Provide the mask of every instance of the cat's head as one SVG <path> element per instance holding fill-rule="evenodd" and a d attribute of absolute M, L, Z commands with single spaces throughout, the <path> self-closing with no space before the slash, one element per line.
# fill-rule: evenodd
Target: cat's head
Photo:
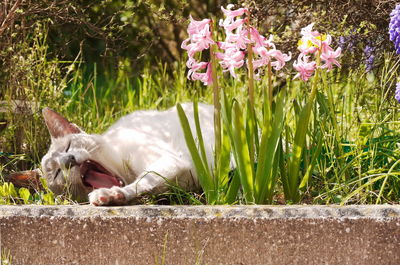
<path fill-rule="evenodd" d="M 109 188 L 113 186 L 124 186 L 124 179 L 116 174 L 111 168 L 107 168 L 101 154 L 104 150 L 102 141 L 100 136 L 88 134 L 53 110 L 46 108 L 43 111 L 43 116 L 47 127 L 51 136 L 51 145 L 46 155 L 42 158 L 41 165 L 41 171 L 44 177 L 47 181 L 48 187 L 56 194 L 66 194 L 79 201 L 87 201 L 88 197 L 88 193 L 97 188 Z M 29 176 L 38 176 L 29 171 L 25 171 L 20 174 L 14 174 L 14 179 L 32 180 Z M 35 169 L 34 173 L 41 172 Z"/>

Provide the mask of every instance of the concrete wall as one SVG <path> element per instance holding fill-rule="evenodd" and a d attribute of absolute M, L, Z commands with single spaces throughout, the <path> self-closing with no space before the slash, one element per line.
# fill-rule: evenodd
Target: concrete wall
<path fill-rule="evenodd" d="M 394 264 L 400 264 L 400 206 L 352 206 L 346 207 L 324 206 L 185 206 L 139 206 L 117 207 L 65 206 L 0 206 L 0 233 L 2 250 L 10 251 L 12 258 L 12 264 L 211 264 Z"/>

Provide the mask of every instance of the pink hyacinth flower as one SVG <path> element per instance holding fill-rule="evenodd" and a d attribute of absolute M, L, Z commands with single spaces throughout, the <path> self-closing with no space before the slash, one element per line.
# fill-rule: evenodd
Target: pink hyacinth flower
<path fill-rule="evenodd" d="M 191 15 L 189 15 L 190 23 L 188 26 L 188 27 L 187 31 L 189 35 L 197 34 L 203 30 L 206 26 L 210 24 L 211 20 L 209 19 L 204 19 L 200 21 L 195 20 Z"/>
<path fill-rule="evenodd" d="M 321 41 L 316 38 L 321 38 L 321 34 L 317 31 L 312 31 L 312 30 L 314 23 L 312 23 L 307 26 L 301 29 L 301 33 L 302 37 L 300 41 L 299 40 L 299 45 L 298 47 L 301 53 L 306 54 L 312 54 L 316 52 L 321 44 Z"/>
<path fill-rule="evenodd" d="M 189 69 L 188 74 L 188 79 L 195 80 L 199 80 L 206 85 L 212 84 L 211 69 L 210 63 L 206 62 L 198 62 L 194 57 L 196 53 L 210 48 L 210 44 L 211 45 L 215 43 L 212 38 L 210 27 L 211 19 L 205 19 L 198 21 L 194 19 L 190 15 L 190 23 L 188 27 L 188 31 L 189 37 L 182 42 L 181 48 L 188 51 L 188 59 L 186 64 Z M 206 72 L 204 73 L 198 72 L 206 68 Z"/>
<path fill-rule="evenodd" d="M 212 84 L 212 70 L 211 63 L 206 63 L 200 62 L 201 66 L 197 69 L 193 70 L 194 69 L 189 70 L 191 76 L 190 76 L 192 80 L 198 80 L 202 82 L 203 82 L 204 85 L 208 85 Z M 198 73 L 197 70 L 206 68 L 207 66 L 206 72 L 204 73 Z"/>
<path fill-rule="evenodd" d="M 331 51 L 329 49 L 326 53 L 322 53 L 321 55 L 321 59 L 325 62 L 324 63 L 321 67 L 321 68 L 325 68 L 329 70 L 326 71 L 328 71 L 332 70 L 333 64 L 339 67 L 341 67 L 340 63 L 336 60 L 341 54 L 341 48 L 339 47 L 336 51 Z"/>
<path fill-rule="evenodd" d="M 312 38 L 315 37 L 313 38 L 320 36 L 320 33 L 317 31 L 312 31 L 312 29 L 315 23 L 312 23 L 307 26 L 301 29 L 301 35 L 308 38 Z"/>
<path fill-rule="evenodd" d="M 230 4 L 229 4 L 226 9 L 224 7 L 220 7 L 226 17 L 224 20 L 220 20 L 220 26 L 224 27 L 224 29 L 228 32 L 230 32 L 239 26 L 240 24 L 244 22 L 243 19 L 237 19 L 235 20 L 236 17 L 241 16 L 247 12 L 249 10 L 246 8 L 240 8 L 236 10 L 230 10 L 232 9 L 234 5 Z"/>
<path fill-rule="evenodd" d="M 271 50 L 269 53 L 271 57 L 273 57 L 276 61 L 271 62 L 271 64 L 274 68 L 277 71 L 282 69 L 287 61 L 291 60 L 291 54 L 289 51 L 289 55 L 285 54 L 284 55 L 281 51 L 274 49 L 276 50 Z"/>
<path fill-rule="evenodd" d="M 221 65 L 224 70 L 224 72 L 229 71 L 231 75 L 235 78 L 237 77 L 236 73 L 235 72 L 235 68 L 239 68 L 243 66 L 244 62 L 245 53 L 237 48 L 235 44 L 231 43 L 218 43 L 220 48 L 225 50 L 225 53 L 216 53 L 216 57 L 220 60 Z"/>
<path fill-rule="evenodd" d="M 333 50 L 330 46 L 332 39 L 331 35 L 327 34 L 326 37 L 326 39 L 321 42 L 321 52 L 322 54 L 330 52 L 333 52 Z"/>
<path fill-rule="evenodd" d="M 255 28 L 251 27 L 250 29 L 250 33 L 251 39 L 255 45 L 254 44 L 253 51 L 254 53 L 261 56 L 262 57 L 267 57 L 268 53 L 268 51 L 266 47 L 264 46 L 264 42 L 266 38 L 260 34 L 259 33 Z M 267 63 L 270 61 L 268 60 L 266 63 Z"/>
<path fill-rule="evenodd" d="M 298 58 L 298 60 L 293 63 L 293 67 L 299 72 L 294 78 L 296 78 L 300 77 L 303 81 L 307 81 L 313 74 L 316 69 L 316 62 L 313 61 L 309 62 L 308 60 L 309 58 L 310 57 L 303 54 L 300 54 Z"/>
<path fill-rule="evenodd" d="M 233 21 L 232 22 L 232 23 L 227 24 L 223 26 L 227 33 L 231 33 L 234 30 L 241 26 L 245 23 L 245 20 L 243 19 L 237 19 Z"/>
<path fill-rule="evenodd" d="M 252 42 L 248 37 L 247 30 L 243 29 L 243 24 L 236 29 L 236 33 L 235 34 L 231 32 L 226 34 L 226 37 L 225 42 L 230 43 L 235 43 L 236 47 L 239 49 L 245 50 L 247 48 L 247 44 L 252 43 Z"/>
<path fill-rule="evenodd" d="M 282 69 L 286 62 L 291 59 L 291 53 L 288 55 L 282 53 L 281 51 L 277 50 L 273 42 L 273 38 L 271 35 L 269 39 L 267 39 L 258 32 L 255 28 L 251 27 L 250 30 L 251 39 L 255 44 L 253 50 L 255 56 L 255 60 L 253 60 L 253 67 L 256 72 L 255 76 L 257 80 L 260 73 L 256 70 L 263 66 L 267 66 L 270 62 L 276 71 Z"/>
<path fill-rule="evenodd" d="M 199 52 L 209 48 L 211 44 L 214 44 L 211 34 L 209 25 L 210 21 L 209 19 L 204 19 L 201 21 L 196 21 L 190 16 L 191 23 L 190 23 L 188 28 L 189 38 L 188 38 L 182 42 L 181 48 L 187 50 L 189 57 L 193 57 L 196 52 Z"/>
<path fill-rule="evenodd" d="M 196 75 L 198 70 L 204 69 L 208 66 L 208 62 L 198 62 L 194 61 L 191 65 L 190 70 L 188 72 L 187 78 L 190 79 L 194 80 L 198 80 L 199 79 L 195 79 L 191 76 L 194 74 Z"/>
<path fill-rule="evenodd" d="M 235 17 L 243 15 L 244 13 L 248 11 L 248 9 L 246 8 L 240 8 L 236 10 L 232 10 L 232 8 L 235 6 L 232 4 L 228 4 L 226 9 L 223 7 L 221 7 L 221 9 L 226 17 Z"/>
<path fill-rule="evenodd" d="M 332 70 L 334 64 L 339 67 L 341 66 L 336 59 L 341 55 L 341 50 L 339 47 L 335 52 L 331 46 L 332 38 L 330 34 L 323 35 L 316 31 L 312 31 L 313 23 L 300 30 L 302 37 L 300 41 L 298 47 L 301 53 L 300 54 L 297 61 L 293 65 L 295 69 L 299 72 L 295 77 L 296 78 L 300 76 L 303 81 L 307 81 L 315 71 L 316 66 L 316 62 L 308 62 L 309 57 L 305 55 L 310 54 L 319 55 L 324 64 L 318 68 L 324 68 L 328 71 Z"/>
<path fill-rule="evenodd" d="M 217 53 L 216 56 L 220 61 L 220 64 L 224 70 L 224 72 L 229 71 L 234 78 L 238 77 L 236 76 L 235 69 L 243 66 L 245 54 L 242 50 L 246 49 L 248 43 L 251 43 L 251 41 L 247 36 L 247 32 L 244 28 L 245 19 L 236 17 L 242 16 L 248 9 L 242 8 L 235 10 L 231 10 L 234 5 L 228 5 L 226 9 L 222 7 L 221 8 L 224 13 L 226 17 L 224 20 L 220 20 L 220 24 L 225 30 L 226 34 L 226 38 L 224 42 L 219 42 L 218 45 L 220 49 L 224 50 L 224 53 Z"/>
<path fill-rule="evenodd" d="M 250 28 L 250 32 L 251 40 L 255 43 L 254 47 L 265 47 L 269 49 L 276 49 L 275 45 L 273 43 L 273 38 L 271 35 L 269 39 L 267 39 L 258 32 L 258 30 L 253 27 Z"/>

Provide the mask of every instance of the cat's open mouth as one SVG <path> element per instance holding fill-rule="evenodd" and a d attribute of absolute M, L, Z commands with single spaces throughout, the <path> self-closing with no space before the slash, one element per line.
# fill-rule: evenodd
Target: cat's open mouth
<path fill-rule="evenodd" d="M 80 166 L 80 171 L 82 179 L 83 184 L 88 187 L 95 189 L 102 188 L 110 188 L 114 186 L 123 187 L 124 183 L 121 178 L 117 177 L 106 169 L 100 164 L 92 160 L 85 160 Z"/>

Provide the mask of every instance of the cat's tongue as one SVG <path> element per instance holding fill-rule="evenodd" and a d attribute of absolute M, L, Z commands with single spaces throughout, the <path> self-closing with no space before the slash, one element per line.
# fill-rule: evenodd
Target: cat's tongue
<path fill-rule="evenodd" d="M 81 164 L 80 169 L 83 182 L 84 185 L 91 187 L 95 189 L 102 188 L 110 188 L 114 186 L 119 186 L 120 188 L 123 184 L 117 177 L 112 174 L 107 170 L 100 164 L 94 161 L 90 160 L 86 160 Z"/>
<path fill-rule="evenodd" d="M 113 177 L 103 173 L 93 170 L 88 170 L 86 173 L 85 178 L 85 182 L 92 186 L 94 189 L 101 188 L 110 188 L 114 186 L 120 186 L 120 184 L 117 180 L 117 179 Z"/>

